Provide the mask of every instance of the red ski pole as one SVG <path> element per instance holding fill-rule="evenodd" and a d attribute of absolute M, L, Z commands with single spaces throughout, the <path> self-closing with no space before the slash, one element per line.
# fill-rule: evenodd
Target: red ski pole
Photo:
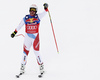
<path fill-rule="evenodd" d="M 16 37 L 21 36 L 26 37 L 22 34 L 19 34 L 14 37 Z"/>
<path fill-rule="evenodd" d="M 50 20 L 51 25 L 54 38 L 57 50 L 57 53 L 59 53 L 59 52 L 56 39 L 54 31 L 52 22 L 51 17 L 49 10 L 48 11 L 48 12 Z"/>

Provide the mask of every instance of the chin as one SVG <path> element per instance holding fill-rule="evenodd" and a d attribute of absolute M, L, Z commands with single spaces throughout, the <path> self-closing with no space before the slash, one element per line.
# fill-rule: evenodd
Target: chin
<path fill-rule="evenodd" d="M 34 16 L 36 14 L 31 14 L 29 15 Z"/>

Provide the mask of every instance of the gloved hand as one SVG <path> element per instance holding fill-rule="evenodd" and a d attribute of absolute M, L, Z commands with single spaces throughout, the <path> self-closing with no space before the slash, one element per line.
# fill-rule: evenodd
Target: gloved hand
<path fill-rule="evenodd" d="M 48 11 L 48 4 L 46 3 L 43 4 L 45 11 Z"/>
<path fill-rule="evenodd" d="M 17 32 L 15 30 L 11 35 L 12 38 L 14 38 L 14 36 L 15 36 Z"/>

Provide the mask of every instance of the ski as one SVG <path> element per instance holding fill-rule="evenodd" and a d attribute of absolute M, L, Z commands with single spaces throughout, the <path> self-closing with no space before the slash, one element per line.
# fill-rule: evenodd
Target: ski
<path fill-rule="evenodd" d="M 17 75 L 16 74 L 16 78 L 18 78 L 25 73 L 21 73 Z"/>
<path fill-rule="evenodd" d="M 21 78 L 19 77 L 25 73 L 21 73 L 17 75 L 16 74 L 16 78 Z M 39 78 L 42 78 L 44 73 L 40 73 L 42 74 L 38 75 Z"/>
<path fill-rule="evenodd" d="M 44 70 L 41 74 L 40 72 L 40 75 L 37 76 L 40 78 L 42 78 L 45 72 Z"/>
<path fill-rule="evenodd" d="M 43 73 L 41 73 L 41 74 L 37 76 L 40 78 L 42 78 L 43 77 Z"/>

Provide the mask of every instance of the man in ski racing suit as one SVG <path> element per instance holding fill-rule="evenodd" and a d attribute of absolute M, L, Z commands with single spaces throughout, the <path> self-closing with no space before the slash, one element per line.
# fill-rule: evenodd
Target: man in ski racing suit
<path fill-rule="evenodd" d="M 23 55 L 21 65 L 20 73 L 24 73 L 25 67 L 27 61 L 27 57 L 29 53 L 30 48 L 32 45 L 35 54 L 36 56 L 37 61 L 40 68 L 40 74 L 44 72 L 43 62 L 40 55 L 39 48 L 40 43 L 39 40 L 39 27 L 41 18 L 45 16 L 48 11 L 48 5 L 46 2 L 44 5 L 44 9 L 45 11 L 43 13 L 37 14 L 37 6 L 35 4 L 31 5 L 30 9 L 29 10 L 30 14 L 25 16 L 15 30 L 11 35 L 12 39 L 16 34 L 20 29 L 21 29 L 24 24 L 25 24 L 25 33 L 26 31 L 25 36 L 23 50 Z"/>

